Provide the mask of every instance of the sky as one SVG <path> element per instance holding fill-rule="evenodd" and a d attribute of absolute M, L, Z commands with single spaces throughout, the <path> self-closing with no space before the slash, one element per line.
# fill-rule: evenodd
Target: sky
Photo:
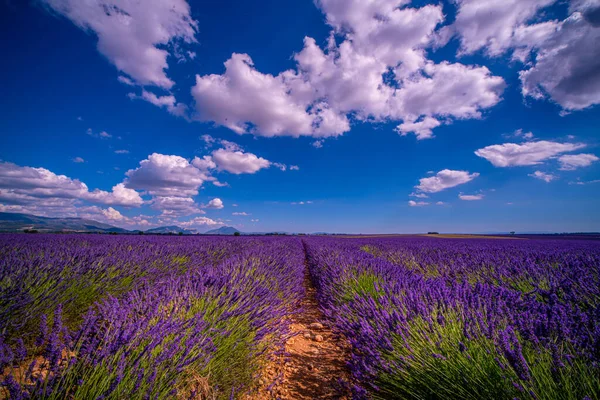
<path fill-rule="evenodd" d="M 378 233 L 457 232 L 600 232 L 600 0 L 454 0 L 450 1 L 366 0 L 209 1 L 179 0 L 1 0 L 0 5 L 1 52 L 0 75 L 0 211 L 55 217 L 82 217 L 133 230 L 174 224 L 203 232 L 226 225 L 247 231 Z"/>

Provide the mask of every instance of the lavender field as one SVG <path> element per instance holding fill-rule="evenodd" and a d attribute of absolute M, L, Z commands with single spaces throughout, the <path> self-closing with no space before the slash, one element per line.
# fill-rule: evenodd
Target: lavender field
<path fill-rule="evenodd" d="M 238 237 L 65 235 L 0 235 L 0 399 L 127 399 L 302 398 L 298 395 L 275 393 L 271 382 L 259 382 L 261 372 L 274 356 L 286 356 L 286 343 L 296 334 L 289 328 L 294 315 L 303 312 L 307 284 L 314 287 L 323 324 L 328 325 L 349 348 L 346 377 L 330 377 L 356 399 L 599 399 L 600 391 L 600 242 L 589 240 L 535 240 L 449 239 L 422 237 Z M 260 385 L 268 387 L 262 397 L 256 394 Z"/>

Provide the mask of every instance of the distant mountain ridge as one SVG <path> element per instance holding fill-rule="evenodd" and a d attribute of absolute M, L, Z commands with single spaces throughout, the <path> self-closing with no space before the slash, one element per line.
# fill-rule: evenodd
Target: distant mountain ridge
<path fill-rule="evenodd" d="M 149 229 L 145 231 L 145 233 L 152 234 L 177 234 L 181 233 L 186 234 L 194 234 L 199 233 L 194 229 L 188 229 L 182 228 L 178 226 L 173 225 L 171 226 L 166 226 L 154 228 Z"/>
<path fill-rule="evenodd" d="M 210 235 L 234 235 L 236 232 L 241 234 L 241 232 L 235 228 L 227 226 L 224 226 L 219 228 L 207 231 L 205 234 Z"/>
<path fill-rule="evenodd" d="M 2 212 L 0 215 L 0 231 L 7 232 L 15 232 L 27 230 L 36 230 L 42 232 L 101 232 L 128 233 L 128 230 L 110 225 L 91 220 L 78 218 L 51 218 L 19 213 L 6 213 Z"/>
<path fill-rule="evenodd" d="M 22 232 L 26 230 L 33 230 L 41 232 L 68 232 L 91 233 L 127 233 L 134 234 L 140 232 L 139 230 L 129 230 L 92 220 L 79 218 L 52 218 L 20 213 L 10 213 L 0 212 L 0 232 Z M 143 232 L 149 234 L 177 234 L 181 233 L 187 235 L 198 234 L 197 230 L 184 228 L 174 225 L 169 226 L 163 226 L 149 229 Z M 239 231 L 232 227 L 224 226 L 219 228 L 208 231 L 204 234 L 217 235 L 232 235 Z"/>

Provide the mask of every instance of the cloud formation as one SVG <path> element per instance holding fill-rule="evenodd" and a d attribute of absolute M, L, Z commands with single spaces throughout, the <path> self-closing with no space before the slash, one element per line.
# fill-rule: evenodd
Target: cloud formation
<path fill-rule="evenodd" d="M 460 200 L 467 201 L 478 201 L 483 199 L 484 198 L 484 194 L 466 195 L 461 193 L 458 197 L 459 197 Z"/>
<path fill-rule="evenodd" d="M 544 161 L 563 153 L 571 152 L 585 147 L 585 144 L 577 143 L 563 143 L 547 141 L 537 141 L 519 144 L 513 143 L 506 143 L 499 145 L 492 145 L 475 151 L 476 155 L 487 160 L 497 167 L 528 166 L 541 164 Z"/>
<path fill-rule="evenodd" d="M 568 155 L 564 155 L 558 158 L 560 165 L 560 170 L 571 171 L 582 167 L 586 167 L 599 160 L 599 158 L 593 154 L 589 154 L 581 153 L 583 154 Z"/>
<path fill-rule="evenodd" d="M 421 139 L 431 137 L 433 128 L 453 119 L 482 118 L 482 112 L 498 103 L 505 86 L 504 79 L 492 75 L 488 68 L 446 62 L 436 63 L 426 58 L 426 48 L 432 45 L 436 26 L 444 20 L 441 6 L 428 5 L 418 8 L 399 7 L 405 2 L 319 0 L 317 4 L 326 15 L 328 24 L 333 28 L 328 45 L 323 49 L 310 37 L 304 38 L 304 48 L 294 56 L 296 67 L 276 75 L 265 74 L 258 71 L 249 55 L 235 53 L 225 63 L 225 73 L 196 77 L 196 84 L 192 89 L 200 121 L 214 121 L 240 134 L 249 133 L 261 136 L 310 136 L 321 138 L 341 135 L 350 129 L 349 114 L 358 120 L 371 122 L 402 121 L 397 130 L 402 134 L 413 132 Z M 320 147 L 323 143 L 317 140 L 314 147 Z M 336 35 L 343 40 L 337 44 Z"/>
<path fill-rule="evenodd" d="M 134 82 L 140 85 L 152 85 L 169 90 L 175 83 L 165 74 L 168 67 L 167 58 L 170 54 L 166 47 L 178 42 L 191 43 L 196 41 L 197 22 L 192 19 L 188 3 L 184 0 L 149 0 L 139 1 L 105 0 L 88 1 L 72 0 L 42 0 L 52 11 L 67 18 L 84 31 L 95 34 L 98 39 L 98 51 L 106 57 L 118 70 L 126 75 L 119 78 L 122 83 L 129 84 Z"/>
<path fill-rule="evenodd" d="M 443 169 L 445 170 L 439 171 L 436 175 L 429 177 L 420 179 L 419 184 L 415 187 L 418 191 L 428 193 L 436 193 L 446 189 L 454 187 L 469 182 L 479 176 L 479 173 L 470 173 L 466 171 Z"/>
<path fill-rule="evenodd" d="M 548 183 L 558 178 L 556 175 L 545 173 L 540 171 L 536 171 L 528 175 L 529 176 L 537 179 L 542 180 Z"/>

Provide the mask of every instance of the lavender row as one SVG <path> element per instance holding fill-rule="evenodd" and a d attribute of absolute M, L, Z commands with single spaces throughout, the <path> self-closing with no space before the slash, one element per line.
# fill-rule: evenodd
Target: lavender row
<path fill-rule="evenodd" d="M 451 284 L 467 282 L 471 284 L 482 283 L 509 288 L 536 296 L 541 301 L 549 301 L 550 297 L 555 296 L 561 301 L 587 309 L 598 309 L 600 305 L 600 246 L 597 241 L 532 240 L 459 239 L 404 238 L 357 241 L 362 249 L 387 260 L 396 265 L 413 270 L 426 277 L 441 277 Z"/>
<path fill-rule="evenodd" d="M 0 339 L 0 367 L 3 372 L 1 391 L 11 399 L 32 398 L 57 399 L 71 398 L 108 399 L 228 398 L 245 392 L 251 386 L 254 375 L 268 352 L 282 348 L 288 329 L 286 316 L 295 309 L 303 293 L 304 256 L 300 242 L 293 239 L 267 238 L 262 239 L 180 238 L 121 238 L 117 241 L 68 237 L 63 243 L 58 239 L 44 250 L 55 261 L 62 258 L 69 267 L 80 256 L 87 260 L 103 259 L 95 264 L 95 270 L 125 259 L 120 265 L 123 271 L 128 268 L 134 282 L 129 290 L 118 294 L 108 293 L 89 307 L 80 310 L 81 322 L 74 328 L 64 325 L 64 307 L 58 303 L 50 316 L 43 313 L 32 344 L 27 344 L 24 338 L 14 335 Z M 22 254 L 27 254 L 30 260 L 42 257 L 36 250 L 21 244 Z M 48 270 L 61 269 L 57 262 Z"/>
<path fill-rule="evenodd" d="M 497 283 L 454 281 L 450 285 L 451 275 L 430 277 L 414 266 L 389 261 L 364 250 L 370 244 L 370 249 L 396 246 L 396 251 L 419 250 L 418 254 L 437 253 L 436 262 L 445 261 L 448 269 L 452 269 L 452 241 L 448 241 L 449 259 L 443 257 L 444 246 L 430 239 L 372 239 L 366 240 L 311 238 L 305 240 L 311 276 L 317 287 L 320 305 L 339 331 L 347 337 L 353 349 L 349 367 L 357 384 L 355 390 L 357 398 L 472 399 L 579 399 L 600 397 L 600 319 L 595 311 L 562 301 L 554 293 L 542 302 L 536 297 Z M 564 245 L 561 252 L 578 251 L 571 248 L 572 244 L 552 243 L 553 247 Z M 510 246 L 503 256 L 493 255 L 497 260 L 508 256 Z M 462 243 L 462 252 L 468 254 L 468 244 Z M 478 248 L 476 243 L 472 250 L 476 259 Z M 523 242 L 521 250 L 527 252 L 527 244 Z"/>

